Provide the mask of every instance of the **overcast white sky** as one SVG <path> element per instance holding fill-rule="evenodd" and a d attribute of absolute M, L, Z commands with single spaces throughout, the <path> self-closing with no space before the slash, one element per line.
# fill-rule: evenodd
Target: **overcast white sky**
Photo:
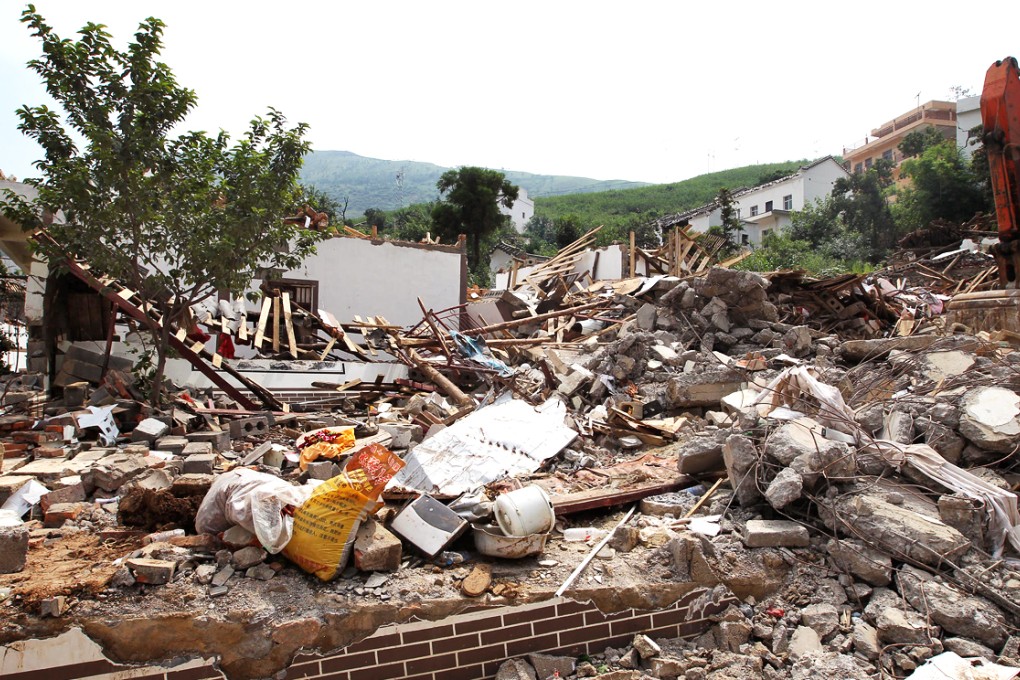
<path fill-rule="evenodd" d="M 381 159 L 424 161 L 446 166 L 473 165 L 528 172 L 664 183 L 735 166 L 837 154 L 882 123 L 927 100 L 947 98 L 953 85 L 979 92 L 990 63 L 1020 50 L 1020 1 L 976 5 L 860 0 L 856 2 L 627 2 L 345 1 L 234 2 L 182 0 L 38 0 L 36 7 L 63 38 L 90 21 L 106 24 L 120 46 L 126 44 L 143 18 L 154 15 L 166 22 L 164 58 L 183 84 L 196 90 L 200 101 L 186 128 L 237 132 L 270 105 L 311 126 L 309 136 L 315 150 L 344 150 Z M 31 164 L 42 152 L 17 130 L 16 107 L 47 101 L 39 79 L 24 64 L 40 54 L 39 44 L 19 21 L 23 3 L 3 0 L 0 5 L 0 169 L 19 178 L 34 175 Z"/>

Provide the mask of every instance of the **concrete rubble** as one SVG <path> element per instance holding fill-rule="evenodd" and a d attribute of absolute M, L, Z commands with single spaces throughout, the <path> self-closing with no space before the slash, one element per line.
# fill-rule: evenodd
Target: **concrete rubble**
<path fill-rule="evenodd" d="M 0 423 L 4 453 L 0 475 L 0 585 L 13 591 L 0 605 L 3 643 L 102 617 L 133 601 L 197 611 L 252 594 L 308 593 L 271 616 L 265 631 L 246 631 L 246 661 L 214 641 L 193 648 L 220 657 L 229 678 L 268 677 L 285 667 L 298 649 L 333 650 L 327 636 L 281 647 L 285 626 L 332 600 L 349 612 L 364 606 L 421 609 L 448 597 L 450 611 L 550 597 L 558 585 L 584 598 L 608 598 L 622 607 L 624 592 L 698 583 L 732 605 L 708 617 L 704 631 L 687 638 L 655 639 L 638 631 L 630 645 L 578 657 L 536 653 L 507 657 L 496 678 L 904 678 L 947 651 L 1020 669 L 1020 535 L 1014 454 L 1020 439 L 1020 357 L 1011 343 L 981 336 L 928 333 L 891 339 L 864 314 L 837 319 L 805 316 L 797 302 L 868 284 L 859 279 L 833 290 L 787 274 L 762 275 L 715 267 L 696 275 L 635 282 L 628 293 L 609 283 L 556 287 L 555 277 L 517 289 L 514 307 L 531 311 L 462 335 L 473 343 L 450 344 L 441 316 L 428 311 L 419 327 L 399 332 L 380 322 L 376 348 L 407 360 L 414 371 L 405 383 L 344 391 L 333 409 L 249 409 L 220 396 L 179 389 L 166 411 L 146 406 L 124 367 L 96 376 L 80 353 L 70 366 L 60 403 L 37 399 L 39 380 L 19 378 Z M 336 548 L 331 579 L 320 583 L 267 537 L 266 521 L 280 542 L 301 526 L 300 513 L 317 488 L 349 483 L 350 461 L 372 444 L 401 460 L 378 505 L 367 503 Z M 535 527 L 518 534 L 499 519 L 498 500 L 532 487 L 541 500 Z M 99 580 L 47 582 L 44 558 L 73 541 L 66 556 L 104 565 Z M 503 469 L 463 484 L 470 457 L 450 466 L 454 449 L 472 436 Z M 539 535 L 526 554 L 485 553 L 473 540 L 482 527 L 509 545 Z M 259 474 L 260 486 L 230 495 L 215 482 L 241 468 Z M 498 429 L 494 414 L 517 407 L 542 415 L 523 427 Z M 114 406 L 100 426 L 79 424 L 88 407 Z M 570 330 L 588 318 L 605 323 L 597 333 Z M 221 521 L 216 530 L 198 532 L 210 511 Z"/>

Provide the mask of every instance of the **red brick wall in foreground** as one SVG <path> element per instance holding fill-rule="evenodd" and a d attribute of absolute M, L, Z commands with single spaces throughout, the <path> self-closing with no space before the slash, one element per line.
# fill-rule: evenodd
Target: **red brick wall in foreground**
<path fill-rule="evenodd" d="M 560 598 L 522 606 L 485 609 L 432 622 L 417 622 L 382 627 L 369 637 L 327 657 L 300 655 L 287 672 L 286 679 L 307 678 L 338 680 L 480 680 L 494 677 L 499 666 L 507 659 L 536 652 L 574 656 L 601 653 L 607 646 L 624 647 L 638 632 L 658 639 L 699 635 L 712 623 L 706 618 L 721 611 L 734 600 L 705 604 L 705 590 L 696 590 L 667 609 L 651 612 L 632 609 L 605 615 L 593 605 Z M 224 677 L 210 666 L 174 670 L 155 668 L 127 671 L 102 659 L 89 662 L 21 672 L 3 673 L 3 680 L 54 680 L 86 678 L 93 680 L 120 680 L 127 677 L 140 680 L 212 680 Z"/>

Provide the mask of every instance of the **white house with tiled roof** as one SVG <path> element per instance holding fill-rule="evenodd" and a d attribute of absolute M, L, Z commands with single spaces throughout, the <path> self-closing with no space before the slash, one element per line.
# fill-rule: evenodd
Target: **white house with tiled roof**
<path fill-rule="evenodd" d="M 789 176 L 752 188 L 741 188 L 733 191 L 734 208 L 744 228 L 743 232 L 737 236 L 743 244 L 760 244 L 763 236 L 770 232 L 788 228 L 792 223 L 791 213 L 803 209 L 830 194 L 837 179 L 848 177 L 849 173 L 830 155 L 801 168 Z M 709 227 L 722 224 L 720 205 L 715 202 L 659 220 L 660 227 L 669 228 L 673 226 L 689 224 L 694 232 L 706 232 Z"/>

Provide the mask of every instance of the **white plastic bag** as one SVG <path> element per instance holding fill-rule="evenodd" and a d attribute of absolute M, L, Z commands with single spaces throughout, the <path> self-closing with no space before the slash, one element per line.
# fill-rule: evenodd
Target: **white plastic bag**
<path fill-rule="evenodd" d="M 307 486 L 296 486 L 270 475 L 241 467 L 218 476 L 198 509 L 195 522 L 196 530 L 201 533 L 219 533 L 237 524 L 254 533 L 264 548 L 271 554 L 279 553 L 288 543 L 292 535 L 293 518 L 283 512 L 285 506 L 300 507 L 310 496 L 312 489 Z"/>

